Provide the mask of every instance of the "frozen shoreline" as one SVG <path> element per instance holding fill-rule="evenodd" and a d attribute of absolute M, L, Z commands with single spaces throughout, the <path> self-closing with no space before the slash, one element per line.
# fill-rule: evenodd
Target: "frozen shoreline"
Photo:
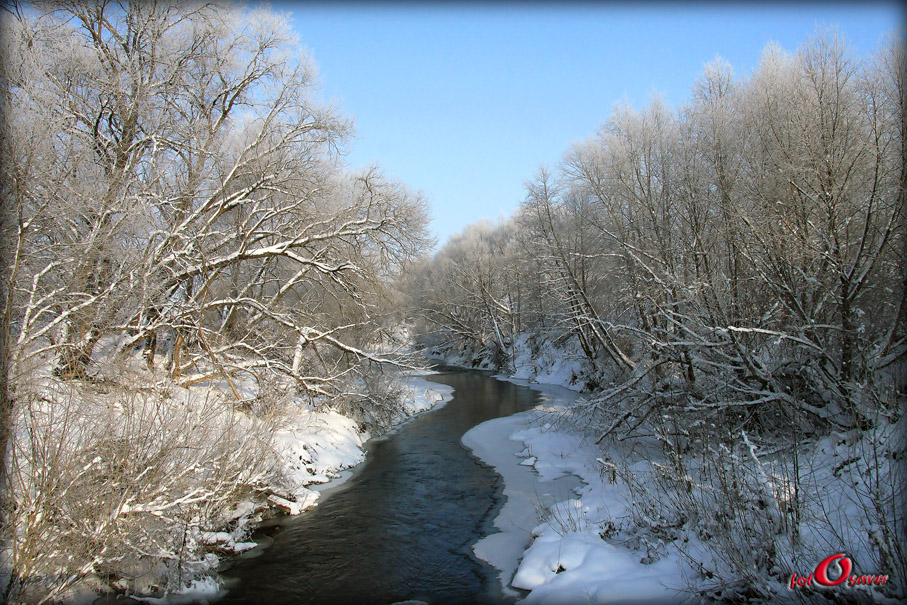
<path fill-rule="evenodd" d="M 320 495 L 336 489 L 354 474 L 354 469 L 365 460 L 365 446 L 371 439 L 385 439 L 421 413 L 441 407 L 453 398 L 453 388 L 432 382 L 425 379 L 427 373 L 402 377 L 401 384 L 407 392 L 404 410 L 387 433 L 373 437 L 366 433 L 361 433 L 353 420 L 336 412 L 318 412 L 302 410 L 287 420 L 286 427 L 276 433 L 277 455 L 283 460 L 283 469 L 290 483 L 289 487 L 298 504 L 288 512 L 295 514 L 315 505 Z"/>
<path fill-rule="evenodd" d="M 493 467 L 502 478 L 506 500 L 493 524 L 500 532 L 485 537 L 473 546 L 474 554 L 497 569 L 504 593 L 513 596 L 521 594 L 512 588 L 511 584 L 520 562 L 532 538 L 533 529 L 538 525 L 540 507 L 548 507 L 575 495 L 573 490 L 580 485 L 580 478 L 572 474 L 558 477 L 542 478 L 532 465 L 533 459 L 525 457 L 527 446 L 513 436 L 544 421 L 545 413 L 539 410 L 562 408 L 574 400 L 579 394 L 562 387 L 530 383 L 526 380 L 497 375 L 493 378 L 532 388 L 543 396 L 536 409 L 484 422 L 464 434 L 461 442 L 484 462 Z"/>
<path fill-rule="evenodd" d="M 556 502 L 570 497 L 574 488 L 580 484 L 578 478 L 567 476 L 542 484 L 538 476 L 529 465 L 517 463 L 517 458 L 526 447 L 510 437 L 528 426 L 538 417 L 538 412 L 530 411 L 488 421 L 477 426 L 465 434 L 462 441 L 477 457 L 490 466 L 501 476 L 504 484 L 503 492 L 506 500 L 493 524 L 500 532 L 485 537 L 472 547 L 477 557 L 489 563 L 498 570 L 503 592 L 513 596 L 520 594 L 510 586 L 518 564 L 530 542 L 533 529 L 538 523 L 539 506 L 551 506 Z"/>
<path fill-rule="evenodd" d="M 580 435 L 552 428 L 546 414 L 564 409 L 580 395 L 562 386 L 532 383 L 520 378 L 494 376 L 539 391 L 543 400 L 534 410 L 488 421 L 475 427 L 464 435 L 462 442 L 503 477 L 506 501 L 493 524 L 501 531 L 477 542 L 473 548 L 476 555 L 496 568 L 505 594 L 519 595 L 518 589 L 529 592 L 525 603 L 615 602 L 676 603 L 689 575 L 674 552 L 665 552 L 655 560 L 646 560 L 648 554 L 612 544 L 604 539 L 602 528 L 618 525 L 629 513 L 629 497 L 625 486 L 605 482 L 600 475 L 599 450 Z"/>

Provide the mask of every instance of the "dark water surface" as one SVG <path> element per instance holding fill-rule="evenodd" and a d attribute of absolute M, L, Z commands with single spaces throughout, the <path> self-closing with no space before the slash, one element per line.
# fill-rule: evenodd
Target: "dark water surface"
<path fill-rule="evenodd" d="M 443 408 L 419 416 L 388 438 L 370 443 L 366 460 L 349 481 L 319 501 L 318 507 L 289 520 L 273 537 L 274 543 L 257 558 L 241 558 L 225 573 L 230 591 L 220 603 L 248 603 L 387 604 L 410 599 L 434 603 L 498 603 L 504 601 L 494 569 L 473 556 L 471 545 L 494 530 L 491 525 L 503 501 L 501 477 L 475 457 L 459 441 L 464 433 L 480 422 L 530 409 L 537 403 L 537 393 L 527 388 L 500 381 L 480 372 L 441 368 L 442 373 L 427 378 L 454 387 L 454 398 Z"/>

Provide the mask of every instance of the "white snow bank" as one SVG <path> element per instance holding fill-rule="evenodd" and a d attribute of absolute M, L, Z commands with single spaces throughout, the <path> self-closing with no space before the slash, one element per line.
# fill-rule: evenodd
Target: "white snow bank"
<path fill-rule="evenodd" d="M 579 497 L 559 502 L 544 512 L 545 518 L 533 531 L 534 541 L 524 555 L 512 583 L 514 587 L 532 591 L 525 603 L 633 603 L 675 603 L 688 585 L 687 578 L 693 575 L 675 548 L 665 545 L 663 541 L 629 540 L 622 528 L 632 526 L 630 520 L 632 496 L 626 484 L 607 481 L 602 477 L 599 449 L 581 435 L 545 423 L 518 431 L 510 437 L 526 444 L 522 454 L 536 459 L 533 465 L 541 480 L 550 480 L 567 475 L 577 476 L 584 484 L 578 491 Z"/>
<path fill-rule="evenodd" d="M 492 420 L 476 426 L 463 436 L 462 443 L 472 450 L 475 455 L 494 468 L 502 476 L 504 484 L 503 492 L 506 500 L 493 524 L 500 532 L 485 537 L 473 546 L 475 555 L 498 569 L 502 585 L 506 593 L 517 594 L 508 587 L 517 568 L 517 564 L 531 538 L 531 532 L 538 522 L 537 508 L 555 499 L 567 496 L 575 481 L 544 486 L 540 486 L 536 475 L 531 468 L 518 464 L 518 455 L 524 446 L 509 438 L 512 434 L 524 428 L 538 416 L 535 412 L 526 412 Z"/>
<path fill-rule="evenodd" d="M 638 550 L 607 541 L 617 535 L 630 513 L 630 495 L 625 486 L 607 482 L 601 477 L 600 450 L 580 435 L 553 426 L 552 419 L 577 397 L 577 393 L 563 387 L 532 384 L 541 393 L 543 401 L 535 410 L 482 423 L 463 436 L 463 443 L 485 462 L 493 466 L 503 479 L 506 502 L 493 524 L 500 530 L 474 545 L 476 555 L 496 567 L 506 593 L 515 594 L 510 586 L 531 591 L 525 603 L 633 602 L 676 603 L 690 573 L 681 562 L 679 554 L 662 544 L 636 543 Z M 510 378 L 515 384 L 526 381 Z"/>
<path fill-rule="evenodd" d="M 237 542 L 235 536 L 227 532 L 211 532 L 203 531 L 199 533 L 199 540 L 204 544 L 217 547 L 227 551 L 231 551 L 237 553 L 243 552 L 256 546 L 256 542 Z"/>
<path fill-rule="evenodd" d="M 285 419 L 282 427 L 275 435 L 275 448 L 287 483 L 286 487 L 294 498 L 295 502 L 276 496 L 270 496 L 271 503 L 291 514 L 296 514 L 316 504 L 320 492 L 313 490 L 310 486 L 326 483 L 340 477 L 342 471 L 356 466 L 365 459 L 364 446 L 369 437 L 368 432 L 362 432 L 354 420 L 333 411 L 317 412 L 300 405 L 296 411 Z M 452 398 L 454 388 L 425 380 L 424 375 L 402 376 L 403 400 L 403 411 L 396 420 L 399 425 L 412 416 L 441 406 Z"/>
<path fill-rule="evenodd" d="M 529 429 L 535 424 L 542 422 L 543 416 L 539 411 L 533 410 L 487 421 L 473 428 L 463 436 L 462 443 L 473 451 L 476 456 L 494 468 L 502 477 L 504 484 L 503 492 L 506 500 L 493 524 L 500 532 L 487 536 L 472 547 L 476 556 L 497 568 L 505 593 L 518 594 L 509 587 L 521 556 L 531 540 L 532 529 L 538 524 L 539 510 L 569 496 L 578 481 L 564 473 L 553 473 L 541 479 L 547 483 L 541 486 L 539 475 L 525 462 L 518 458 L 526 448 L 511 436 Z M 555 387 L 540 387 L 546 408 L 562 406 L 577 394 Z"/>
<path fill-rule="evenodd" d="M 514 341 L 512 364 L 514 371 L 510 378 L 528 380 L 542 384 L 563 386 L 572 390 L 580 390 L 585 386 L 581 378 L 585 373 L 583 356 L 575 337 L 557 345 L 548 338 L 529 333 L 522 333 Z"/>
<path fill-rule="evenodd" d="M 364 459 L 363 446 L 367 436 L 359 431 L 357 422 L 334 411 L 320 412 L 301 409 L 284 421 L 284 426 L 274 434 L 275 448 L 288 483 L 288 487 L 299 502 L 305 501 L 309 505 L 313 505 L 318 495 L 305 487 L 312 484 L 324 483 L 337 476 L 337 471 L 354 466 Z"/>
<path fill-rule="evenodd" d="M 527 552 L 513 581 L 513 586 L 532 591 L 523 603 L 555 603 L 573 604 L 582 602 L 597 603 L 675 603 L 679 595 L 662 581 L 681 577 L 677 559 L 667 558 L 650 565 L 642 565 L 635 553 L 607 543 L 593 531 L 579 531 L 560 535 L 554 532 L 546 532 L 535 540 Z"/>
<path fill-rule="evenodd" d="M 439 408 L 452 399 L 454 389 L 450 386 L 432 382 L 428 380 L 422 375 L 414 375 L 406 378 L 402 386 L 407 394 L 405 396 L 405 414 L 409 416 L 433 409 Z"/>
<path fill-rule="evenodd" d="M 218 580 L 211 576 L 191 581 L 184 589 L 172 594 L 166 594 L 162 597 L 158 598 L 144 596 L 128 595 L 134 600 L 152 605 L 171 605 L 206 604 L 216 602 L 222 598 L 227 592 Z"/>
<path fill-rule="evenodd" d="M 582 455 L 585 444 L 581 436 L 553 430 L 551 424 L 546 422 L 540 425 L 518 431 L 512 434 L 509 438 L 528 444 L 520 455 L 529 457 L 524 463 L 531 459 L 536 459 L 530 466 L 534 467 L 540 481 L 550 481 L 566 475 L 574 475 L 583 479 L 588 477 L 589 456 Z"/>
<path fill-rule="evenodd" d="M 536 459 L 534 466 L 540 478 L 549 480 L 569 474 L 579 477 L 584 484 L 579 490 L 579 497 L 559 502 L 546 511 L 544 521 L 533 530 L 534 541 L 524 555 L 512 583 L 514 587 L 532 591 L 525 603 L 630 603 L 674 603 L 687 584 L 685 579 L 690 573 L 681 562 L 679 555 L 662 544 L 639 543 L 639 550 L 609 542 L 629 520 L 631 497 L 623 484 L 604 482 L 595 458 L 600 452 L 581 436 L 543 426 L 521 430 L 511 437 L 526 444 L 524 455 L 531 453 Z"/>

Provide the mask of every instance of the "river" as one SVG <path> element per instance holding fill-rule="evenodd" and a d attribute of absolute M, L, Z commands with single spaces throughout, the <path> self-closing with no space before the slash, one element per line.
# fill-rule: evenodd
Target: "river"
<path fill-rule="evenodd" d="M 487 373 L 442 367 L 427 379 L 455 388 L 453 399 L 442 408 L 420 415 L 387 437 L 369 442 L 366 458 L 350 479 L 325 495 L 316 507 L 296 517 L 287 517 L 281 526 L 270 531 L 273 544 L 251 556 L 239 557 L 224 574 L 229 591 L 221 603 L 389 604 L 410 599 L 430 603 L 499 603 L 511 600 L 503 595 L 494 569 L 474 556 L 471 546 L 495 530 L 491 524 L 503 504 L 502 481 L 495 471 L 473 456 L 460 442 L 462 435 L 478 423 L 530 409 L 538 402 L 538 394 L 529 388 L 494 379 Z"/>

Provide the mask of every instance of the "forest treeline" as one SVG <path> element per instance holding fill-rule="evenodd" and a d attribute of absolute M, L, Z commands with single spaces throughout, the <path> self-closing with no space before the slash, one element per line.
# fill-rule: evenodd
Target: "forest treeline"
<path fill-rule="evenodd" d="M 872 437 L 875 460 L 858 465 L 872 477 L 858 508 L 872 518 L 873 535 L 866 546 L 880 568 L 904 570 L 904 446 L 894 438 L 907 401 L 907 162 L 907 82 L 902 40 L 893 40 L 871 57 L 854 57 L 835 31 L 822 31 L 793 54 L 769 44 L 753 74 L 740 80 L 721 58 L 708 63 L 692 87 L 691 100 L 673 110 L 657 99 L 641 110 L 619 105 L 593 137 L 570 148 L 555 168 L 542 168 L 526 185 L 525 201 L 509 221 L 473 224 L 422 265 L 410 282 L 421 343 L 435 352 L 512 372 L 516 360 L 536 357 L 545 347 L 578 352 L 585 371 L 576 379 L 589 393 L 571 414 L 601 445 L 654 433 L 662 440 L 678 481 L 691 480 L 685 461 L 700 454 L 716 473 L 691 479 L 714 487 L 710 504 L 681 490 L 673 519 L 711 518 L 729 501 L 729 523 L 741 523 L 722 548 L 737 555 L 737 566 L 713 572 L 730 586 L 746 578 L 750 589 L 797 562 L 806 570 L 811 556 L 775 543 L 799 534 L 799 518 L 782 529 L 746 504 L 762 498 L 748 438 L 795 457 L 799 445 L 831 434 Z M 791 458 L 783 471 L 794 491 L 773 497 L 780 520 L 802 512 L 807 492 Z M 844 538 L 828 542 L 854 551 L 857 539 Z M 738 492 L 748 479 L 754 482 L 751 493 Z M 740 468 L 721 470 L 733 458 Z"/>
<path fill-rule="evenodd" d="M 212 568 L 196 529 L 217 530 L 233 506 L 274 483 L 269 419 L 296 399 L 344 412 L 367 426 L 386 425 L 400 409 L 395 386 L 377 367 L 398 361 L 386 318 L 392 308 L 390 282 L 429 245 L 425 200 L 375 167 L 351 172 L 341 160 L 352 122 L 319 98 L 315 71 L 285 17 L 267 9 L 210 3 L 100 2 L 12 3 L 2 11 L 0 188 L 3 196 L 2 373 L 2 453 L 3 601 L 54 599 L 85 578 L 123 590 L 140 590 L 136 577 L 163 590 L 183 588 L 200 568 Z M 203 396 L 194 386 L 219 386 Z"/>
<path fill-rule="evenodd" d="M 499 225 L 476 224 L 451 240 L 422 270 L 411 286 L 423 322 L 419 332 L 428 345 L 470 348 L 504 370 L 511 367 L 513 338 L 527 330 L 575 336 L 589 366 L 588 384 L 606 401 L 616 397 L 627 410 L 622 422 L 666 406 L 706 415 L 729 415 L 757 423 L 782 411 L 794 422 L 818 428 L 864 426 L 880 413 L 893 414 L 904 385 L 903 360 L 907 351 L 904 210 L 907 193 L 904 73 L 898 47 L 890 46 L 866 63 L 850 58 L 840 40 L 828 34 L 792 55 L 772 46 L 767 49 L 755 73 L 744 81 L 735 80 L 729 64 L 712 61 L 693 88 L 693 100 L 674 112 L 657 100 L 645 109 L 617 108 L 595 137 L 572 148 L 557 169 L 542 168 L 526 186 L 527 195 L 515 217 Z"/>

